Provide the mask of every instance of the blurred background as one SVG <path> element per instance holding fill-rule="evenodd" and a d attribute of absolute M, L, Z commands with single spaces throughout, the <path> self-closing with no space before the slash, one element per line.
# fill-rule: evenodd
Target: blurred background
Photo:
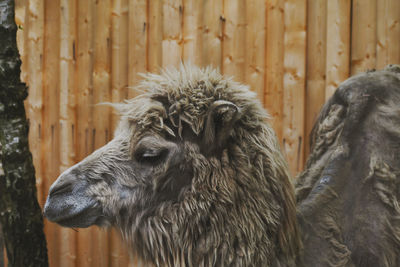
<path fill-rule="evenodd" d="M 129 88 L 135 86 L 140 79 L 138 72 L 157 72 L 163 67 L 179 65 L 182 60 L 202 66 L 211 65 L 240 82 L 250 85 L 271 115 L 271 123 L 276 132 L 293 176 L 302 170 L 309 150 L 309 133 L 321 107 L 339 84 L 351 75 L 371 69 L 380 69 L 390 63 L 400 63 L 400 0 L 147 0 L 16 0 L 16 22 L 19 27 L 18 43 L 22 61 L 22 79 L 29 87 L 29 96 L 26 102 L 26 108 L 30 123 L 30 145 L 36 171 L 39 204 L 43 207 L 49 187 L 61 172 L 110 140 L 119 117 L 110 108 L 94 104 L 101 102 L 117 102 L 136 96 L 137 92 Z M 96 228 L 72 230 L 44 221 L 48 245 L 50 266 L 141 266 L 133 255 L 129 256 L 117 233 Z"/>

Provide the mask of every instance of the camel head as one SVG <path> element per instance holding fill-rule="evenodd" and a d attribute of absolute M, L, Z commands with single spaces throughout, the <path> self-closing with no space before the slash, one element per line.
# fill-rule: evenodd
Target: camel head
<path fill-rule="evenodd" d="M 222 76 L 212 69 L 201 69 L 191 66 L 181 66 L 180 70 L 165 70 L 161 75 L 147 74 L 139 87 L 146 92 L 140 96 L 114 106 L 121 112 L 121 120 L 113 140 L 61 174 L 51 187 L 45 207 L 45 216 L 50 220 L 66 227 L 112 226 L 120 230 L 123 236 L 138 256 L 157 265 L 176 266 L 259 266 L 263 265 L 278 266 L 283 262 L 295 265 L 300 243 L 296 222 L 294 193 L 288 177 L 286 164 L 282 156 L 274 133 L 266 121 L 267 115 L 253 92 L 246 87 Z"/>

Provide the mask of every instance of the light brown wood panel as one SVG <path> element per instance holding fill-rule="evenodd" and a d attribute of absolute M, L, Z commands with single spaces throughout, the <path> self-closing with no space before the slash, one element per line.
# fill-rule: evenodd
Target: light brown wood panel
<path fill-rule="evenodd" d="M 264 90 L 264 104 L 271 116 L 271 124 L 276 133 L 279 140 L 282 141 L 283 131 L 282 127 L 283 111 L 283 82 L 284 68 L 283 64 L 284 60 L 284 0 L 271 0 L 267 2 L 267 13 L 266 52 L 266 84 Z"/>
<path fill-rule="evenodd" d="M 128 47 L 129 41 L 128 43 L 129 11 L 129 4 L 128 0 L 114 0 L 112 4 L 112 13 L 111 44 L 111 102 L 116 103 L 123 101 L 126 97 L 128 88 L 128 70 L 129 66 Z M 116 231 L 111 231 L 109 244 L 110 252 L 109 267 L 119 267 L 128 266 L 129 262 L 129 256 L 118 232 Z M 119 119 L 119 115 L 116 109 L 112 109 L 111 128 L 112 136 L 117 127 Z"/>
<path fill-rule="evenodd" d="M 222 55 L 222 65 L 221 69 L 222 73 L 228 76 L 235 76 L 235 80 L 241 82 L 245 81 L 246 38 L 246 0 L 224 0 L 223 11 L 223 32 Z"/>
<path fill-rule="evenodd" d="M 306 92 L 305 107 L 306 111 L 305 128 L 305 155 L 308 155 L 310 150 L 310 142 L 308 137 L 316 120 L 320 110 L 325 101 L 326 64 L 326 32 L 327 22 L 326 18 L 327 8 L 327 0 L 309 0 L 307 8 L 307 63 Z"/>
<path fill-rule="evenodd" d="M 163 28 L 163 8 L 162 1 L 148 1 L 148 19 L 149 23 L 148 44 L 148 68 L 147 70 L 151 72 L 159 72 L 162 65 L 162 56 L 163 49 L 162 51 Z"/>
<path fill-rule="evenodd" d="M 75 46 L 76 68 L 76 73 L 78 82 L 76 85 L 76 113 L 79 118 L 76 123 L 76 160 L 80 161 L 93 151 L 93 141 L 92 137 L 93 125 L 93 100 L 92 96 L 93 92 L 93 81 L 92 77 L 93 61 L 93 11 L 93 0 L 78 1 L 77 6 L 77 42 Z M 79 229 L 77 236 L 77 262 L 76 266 L 92 266 L 93 259 L 92 250 L 92 229 Z"/>
<path fill-rule="evenodd" d="M 30 87 L 30 92 L 26 101 L 26 105 L 27 115 L 30 120 L 29 143 L 33 158 L 33 162 L 35 167 L 37 191 L 39 203 L 42 207 L 44 206 L 46 193 L 43 184 L 44 184 L 41 154 L 43 123 L 43 80 L 37 78 L 43 76 L 43 55 L 44 49 L 43 45 L 44 31 L 44 2 L 41 0 L 33 0 L 26 3 L 26 19 L 25 23 L 22 27 L 24 28 L 24 38 L 22 59 L 24 60 L 22 72 L 22 78 Z"/>
<path fill-rule="evenodd" d="M 245 83 L 249 84 L 251 89 L 256 92 L 260 101 L 264 103 L 265 68 L 266 40 L 266 1 L 262 0 L 246 1 L 246 19 L 245 24 L 246 28 L 245 45 L 244 49 L 245 51 Z"/>
<path fill-rule="evenodd" d="M 210 65 L 216 68 L 220 68 L 222 61 L 222 40 L 223 36 L 222 30 L 225 19 L 223 16 L 223 0 L 205 0 L 201 2 L 203 4 L 202 8 L 203 12 L 202 21 L 202 42 L 203 44 L 201 53 L 203 57 L 202 62 L 202 66 L 206 66 Z"/>
<path fill-rule="evenodd" d="M 76 31 L 76 0 L 60 0 L 60 50 L 59 73 L 59 83 L 60 97 L 59 112 L 60 116 L 59 120 L 60 124 L 60 174 L 74 164 L 76 160 L 75 155 L 75 129 L 76 125 L 75 100 L 75 75 L 74 71 L 75 67 L 74 50 Z M 74 266 L 76 263 L 76 231 L 66 228 L 60 228 L 60 235 L 59 250 L 60 256 L 59 267 L 65 267 Z"/>
<path fill-rule="evenodd" d="M 352 7 L 351 50 L 351 74 L 353 75 L 360 72 L 364 72 L 370 69 L 374 69 L 376 66 L 376 46 L 377 30 L 376 26 L 377 6 L 377 0 L 352 0 Z"/>
<path fill-rule="evenodd" d="M 60 158 L 60 151 L 59 102 L 60 98 L 59 81 L 60 35 L 59 37 L 60 27 L 60 0 L 45 0 L 44 3 L 45 8 L 44 17 L 43 60 L 43 104 L 43 126 L 41 148 L 42 152 L 43 176 L 46 195 L 50 186 L 56 179 L 59 174 Z M 60 253 L 59 249 L 60 235 L 60 227 L 45 220 L 45 226 L 48 248 L 49 257 L 51 266 L 60 266 Z"/>
<path fill-rule="evenodd" d="M 148 69 L 148 35 L 149 30 L 148 7 L 149 3 L 145 0 L 139 0 L 135 1 L 129 0 L 129 6 L 128 47 L 129 64 L 128 73 L 128 86 L 132 87 L 136 86 L 140 77 L 136 74 L 146 72 Z M 138 92 L 130 88 L 127 93 L 127 98 L 131 98 L 138 95 Z"/>
<path fill-rule="evenodd" d="M 283 150 L 286 155 L 292 175 L 295 175 L 303 169 L 304 146 L 305 106 L 306 51 L 306 0 L 286 0 L 284 8 L 285 25 L 284 44 L 284 66 L 283 89 Z"/>
<path fill-rule="evenodd" d="M 350 69 L 350 19 L 351 1 L 347 0 L 329 0 L 327 3 L 327 25 L 328 25 L 327 29 L 326 72 L 326 89 L 325 98 L 326 100 L 331 97 L 335 90 L 341 82 L 348 78 Z"/>
<path fill-rule="evenodd" d="M 109 106 L 100 104 L 111 100 L 111 11 L 111 0 L 103 0 L 101 1 L 95 1 L 94 14 L 94 54 L 93 73 L 93 99 L 94 103 L 93 118 L 93 135 L 94 149 L 100 148 L 111 140 L 111 111 Z M 109 259 L 109 234 L 108 230 L 96 227 L 92 227 L 92 242 L 93 264 L 94 266 L 107 267 Z"/>
<path fill-rule="evenodd" d="M 202 25 L 202 6 L 203 8 L 202 1 L 194 0 L 183 0 L 183 25 L 182 29 L 183 35 L 183 49 L 182 58 L 184 62 L 189 62 L 193 64 L 201 66 L 202 64 L 202 46 L 203 48 L 202 35 L 203 28 Z"/>
<path fill-rule="evenodd" d="M 128 32 L 129 26 L 129 4 L 128 0 L 114 0 L 112 4 L 112 13 L 111 22 L 112 26 L 111 31 L 111 93 L 111 102 L 115 103 L 120 102 L 127 97 L 128 85 L 129 56 L 127 56 L 129 52 Z M 119 115 L 116 109 L 112 109 L 112 115 L 111 130 L 113 135 L 119 120 Z"/>
<path fill-rule="evenodd" d="M 162 38 L 162 67 L 170 67 L 172 66 L 177 67 L 181 64 L 182 50 L 182 34 L 183 12 L 183 5 L 182 0 L 164 0 L 162 8 L 162 29 L 163 33 Z"/>
<path fill-rule="evenodd" d="M 399 47 L 400 39 L 400 1 L 396 0 L 380 0 L 377 6 L 377 46 L 376 50 L 377 54 L 377 61 L 376 65 L 379 70 L 384 67 L 388 64 L 400 64 L 400 45 Z"/>

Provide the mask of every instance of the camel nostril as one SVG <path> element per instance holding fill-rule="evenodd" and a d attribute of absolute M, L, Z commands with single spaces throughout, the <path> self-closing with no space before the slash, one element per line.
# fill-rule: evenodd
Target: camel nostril
<path fill-rule="evenodd" d="M 72 191 L 72 183 L 68 182 L 63 182 L 65 183 L 58 183 L 56 184 L 50 189 L 49 196 L 52 196 Z"/>
<path fill-rule="evenodd" d="M 68 169 L 62 173 L 52 185 L 49 190 L 49 197 L 65 193 L 72 192 L 73 188 L 76 183 L 77 177 L 75 174 L 71 173 L 71 169 Z"/>

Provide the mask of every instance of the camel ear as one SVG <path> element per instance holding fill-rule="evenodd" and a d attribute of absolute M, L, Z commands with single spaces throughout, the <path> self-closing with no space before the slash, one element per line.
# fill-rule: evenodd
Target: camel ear
<path fill-rule="evenodd" d="M 231 102 L 222 100 L 216 100 L 211 106 L 207 118 L 203 139 L 206 150 L 210 151 L 220 147 L 224 146 L 232 131 L 233 127 L 235 123 L 239 118 L 240 114 L 240 110 L 236 105 Z"/>

